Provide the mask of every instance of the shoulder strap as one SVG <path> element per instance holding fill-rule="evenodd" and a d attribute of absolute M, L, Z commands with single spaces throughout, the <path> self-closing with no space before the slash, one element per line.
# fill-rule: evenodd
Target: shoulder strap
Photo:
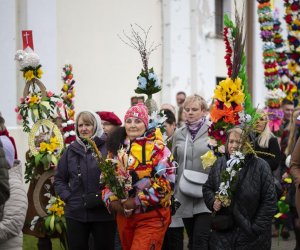
<path fill-rule="evenodd" d="M 188 134 L 187 134 L 185 142 L 184 155 L 183 169 L 187 168 L 186 167 L 186 158 L 187 146 L 188 138 Z"/>

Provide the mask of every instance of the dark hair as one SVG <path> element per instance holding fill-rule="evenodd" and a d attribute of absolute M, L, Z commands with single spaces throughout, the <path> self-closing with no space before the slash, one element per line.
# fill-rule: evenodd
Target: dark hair
<path fill-rule="evenodd" d="M 0 131 L 5 130 L 6 129 L 5 124 L 5 120 L 2 116 L 0 112 Z"/>
<path fill-rule="evenodd" d="M 288 105 L 294 105 L 293 101 L 292 101 L 288 99 L 283 99 L 281 105 L 281 106 Z"/>
<path fill-rule="evenodd" d="M 178 91 L 180 92 L 177 92 L 176 96 L 181 95 L 179 94 L 183 94 L 186 98 L 186 93 L 182 91 Z"/>
<path fill-rule="evenodd" d="M 174 113 L 168 109 L 162 109 L 161 112 L 162 110 L 167 118 L 165 122 L 169 124 L 171 124 L 176 123 L 176 119 Z"/>
<path fill-rule="evenodd" d="M 126 133 L 125 127 L 117 127 L 108 137 L 106 144 L 106 149 L 114 155 L 117 155 L 118 150 L 123 146 L 125 146 L 124 142 L 126 138 L 127 134 Z"/>

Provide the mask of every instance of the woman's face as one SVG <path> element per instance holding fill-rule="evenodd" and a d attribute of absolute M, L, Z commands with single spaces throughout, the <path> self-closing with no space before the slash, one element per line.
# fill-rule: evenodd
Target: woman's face
<path fill-rule="evenodd" d="M 227 149 L 229 154 L 231 155 L 232 154 L 239 149 L 241 142 L 241 135 L 238 133 L 233 132 L 229 134 Z"/>
<path fill-rule="evenodd" d="M 201 109 L 201 107 L 199 103 L 197 102 L 192 102 L 188 104 L 184 107 L 184 111 L 186 114 L 186 120 L 190 123 L 192 123 L 199 120 L 201 117 L 205 116 L 205 111 Z"/>
<path fill-rule="evenodd" d="M 101 123 L 103 128 L 104 134 L 105 132 L 108 136 L 109 135 L 115 130 L 117 126 L 107 121 L 102 120 Z"/>
<path fill-rule="evenodd" d="M 77 126 L 78 132 L 80 136 L 80 137 L 85 138 L 91 138 L 93 136 L 94 132 L 94 126 L 90 123 L 83 120 L 82 117 L 79 117 L 78 121 L 78 125 Z"/>
<path fill-rule="evenodd" d="M 145 133 L 146 129 L 145 124 L 140 119 L 132 117 L 129 117 L 125 122 L 125 127 L 126 133 L 127 135 L 130 140 L 134 140 L 135 138 L 140 137 Z"/>
<path fill-rule="evenodd" d="M 165 126 L 166 132 L 168 138 L 172 137 L 172 136 L 174 133 L 176 127 L 176 123 L 175 122 L 172 124 L 165 122 Z"/>
<path fill-rule="evenodd" d="M 265 129 L 266 126 L 268 122 L 268 118 L 266 114 L 262 114 L 262 116 L 256 121 L 256 125 L 255 129 L 258 133 L 262 133 Z"/>

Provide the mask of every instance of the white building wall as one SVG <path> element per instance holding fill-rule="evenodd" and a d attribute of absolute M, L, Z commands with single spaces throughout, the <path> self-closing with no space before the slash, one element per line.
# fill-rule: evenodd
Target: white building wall
<path fill-rule="evenodd" d="M 130 97 L 136 95 L 134 90 L 137 86 L 137 78 L 142 68 L 142 62 L 139 53 L 126 45 L 118 38 L 117 34 L 122 35 L 123 29 L 128 35 L 131 31 L 130 24 L 138 24 L 145 28 L 152 26 L 149 42 L 153 41 L 157 44 L 162 44 L 162 26 L 161 1 L 157 0 L 150 1 L 146 0 L 88 0 L 88 1 L 76 0 L 72 1 L 57 1 L 57 65 L 61 68 L 66 62 L 73 63 L 74 78 L 76 82 L 75 88 L 76 92 L 76 101 L 75 106 L 76 110 L 81 110 L 85 109 L 114 111 L 123 121 L 123 117 L 130 104 Z M 149 67 L 153 67 L 156 73 L 161 77 L 162 59 L 162 46 L 152 53 L 150 57 Z M 57 68 L 56 74 L 58 85 L 61 86 L 60 75 L 60 68 Z M 160 96 L 157 94 L 153 96 L 158 102 Z"/>

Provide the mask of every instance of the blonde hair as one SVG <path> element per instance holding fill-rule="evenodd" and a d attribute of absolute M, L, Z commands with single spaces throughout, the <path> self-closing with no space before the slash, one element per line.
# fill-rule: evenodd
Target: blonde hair
<path fill-rule="evenodd" d="M 286 147 L 285 153 L 287 156 L 291 154 L 296 143 L 296 128 L 297 130 L 296 122 L 297 118 L 300 114 L 300 107 L 297 107 L 293 112 L 291 119 L 287 128 L 290 132 L 289 133 L 287 148 Z"/>
<path fill-rule="evenodd" d="M 271 131 L 268 122 L 269 122 L 268 115 L 264 110 L 259 109 L 258 108 L 257 113 L 267 117 L 267 121 L 264 129 L 259 135 L 257 141 L 259 147 L 264 148 L 268 148 L 269 146 L 269 142 L 272 137 L 275 137 L 273 133 Z"/>
<path fill-rule="evenodd" d="M 208 106 L 206 100 L 204 98 L 197 94 L 193 94 L 193 95 L 186 97 L 185 102 L 184 100 L 183 106 L 184 108 L 188 105 L 192 103 L 197 102 L 199 105 L 202 111 L 203 110 L 207 111 L 208 110 Z"/>

